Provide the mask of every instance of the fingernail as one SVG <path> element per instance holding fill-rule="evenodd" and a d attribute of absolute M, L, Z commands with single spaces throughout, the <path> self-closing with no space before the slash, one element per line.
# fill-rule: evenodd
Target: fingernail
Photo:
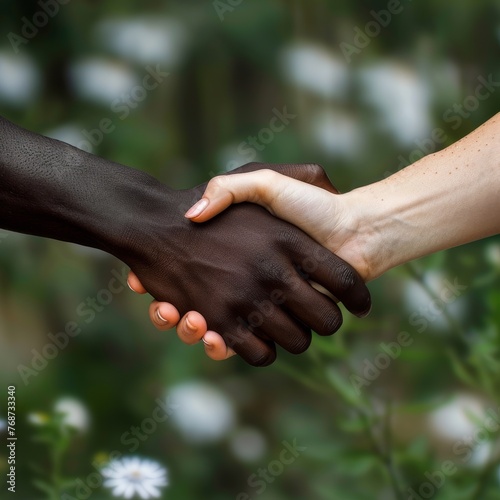
<path fill-rule="evenodd" d="M 185 215 L 186 218 L 194 218 L 199 216 L 207 207 L 209 203 L 209 201 L 207 198 L 203 198 L 200 200 L 187 211 Z"/>
<path fill-rule="evenodd" d="M 167 325 L 169 321 L 162 317 L 160 312 L 158 308 L 156 311 L 156 315 L 158 320 L 165 325 Z"/>
<path fill-rule="evenodd" d="M 189 316 L 187 317 L 186 318 L 186 325 L 189 330 L 193 333 L 195 333 L 197 329 L 194 326 L 190 321 Z"/>
<path fill-rule="evenodd" d="M 370 313 L 372 308 L 371 304 L 369 308 L 369 309 L 364 312 L 357 315 L 358 317 L 362 319 L 363 318 L 367 317 Z"/>
<path fill-rule="evenodd" d="M 131 286 L 127 278 L 127 284 L 130 290 L 134 291 L 135 293 L 135 291 Z"/>
<path fill-rule="evenodd" d="M 206 341 L 204 337 L 203 336 L 202 340 L 206 347 L 210 349 L 211 347 L 212 349 L 212 345 Z"/>

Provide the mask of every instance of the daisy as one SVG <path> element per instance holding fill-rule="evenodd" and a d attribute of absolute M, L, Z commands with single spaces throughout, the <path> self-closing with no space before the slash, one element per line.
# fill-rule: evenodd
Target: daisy
<path fill-rule="evenodd" d="M 113 490 L 113 495 L 125 498 L 131 498 L 137 495 L 143 499 L 147 499 L 151 497 L 160 498 L 160 487 L 168 485 L 166 469 L 156 462 L 138 457 L 126 457 L 121 459 L 113 460 L 102 470 L 102 474 L 105 479 L 104 486 Z"/>

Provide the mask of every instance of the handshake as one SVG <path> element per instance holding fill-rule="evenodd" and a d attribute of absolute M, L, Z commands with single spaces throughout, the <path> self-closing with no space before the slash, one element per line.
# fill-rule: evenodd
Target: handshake
<path fill-rule="evenodd" d="M 259 206 L 247 203 L 236 205 L 209 222 L 197 224 L 191 220 L 205 220 L 210 212 L 214 215 L 236 200 L 220 184 L 224 177 L 212 179 L 206 194 L 213 191 L 209 212 L 207 198 L 203 198 L 192 210 L 186 211 L 202 194 L 206 185 L 190 190 L 160 195 L 156 198 L 159 205 L 149 207 L 149 213 L 129 226 L 140 230 L 140 237 L 134 236 L 134 250 L 119 256 L 133 269 L 128 281 L 132 289 L 142 293 L 149 292 L 159 301 L 167 301 L 172 304 L 152 303 L 151 318 L 162 330 L 175 326 L 181 314 L 186 316 L 178 327 L 180 337 L 188 343 L 197 342 L 207 331 L 207 326 L 214 330 L 204 337 L 208 353 L 217 359 L 235 353 L 254 366 L 267 366 L 276 359 L 276 344 L 294 354 L 302 353 L 310 346 L 312 329 L 321 335 L 332 335 L 342 325 L 342 314 L 336 302 L 341 301 L 349 311 L 359 316 L 365 316 L 370 310 L 370 295 L 360 275 L 346 262 L 328 250 L 298 228 L 274 216 Z M 248 183 L 252 179 L 241 174 L 253 172 L 265 182 L 276 182 L 280 179 L 296 179 L 300 184 L 307 183 L 328 194 L 337 193 L 323 169 L 316 165 L 278 165 L 248 164 L 232 172 L 228 179 Z M 172 199 L 167 210 L 162 213 L 167 199 Z"/>
<path fill-rule="evenodd" d="M 276 359 L 276 344 L 294 354 L 303 353 L 311 343 L 311 329 L 322 335 L 332 335 L 342 324 L 342 314 L 336 302 L 342 302 L 348 311 L 362 318 L 370 311 L 370 294 L 364 283 L 394 267 L 434 252 L 500 233 L 500 140 L 500 115 L 496 115 L 475 131 L 439 153 L 430 155 L 384 180 L 339 195 L 322 168 L 316 165 L 276 165 L 250 164 L 193 189 L 174 191 L 145 173 L 103 159 L 23 129 L 0 117 L 0 228 L 67 241 L 98 248 L 117 256 L 130 267 L 129 286 L 139 293 L 149 292 L 156 300 L 150 308 L 150 317 L 160 330 L 176 326 L 181 339 L 190 344 L 204 338 L 208 356 L 221 360 L 235 353 L 254 366 L 267 366 Z"/>

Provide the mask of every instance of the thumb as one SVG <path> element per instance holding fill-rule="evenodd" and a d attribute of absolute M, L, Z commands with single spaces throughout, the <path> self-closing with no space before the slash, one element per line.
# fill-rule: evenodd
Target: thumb
<path fill-rule="evenodd" d="M 246 173 L 221 176 L 215 177 L 209 182 L 201 199 L 186 212 L 185 217 L 195 222 L 205 222 L 220 213 L 234 203 L 249 202 L 259 204 L 273 213 L 275 208 L 277 195 L 282 188 L 284 179 L 291 180 L 291 179 L 269 169 L 263 169 L 258 171 Z"/>

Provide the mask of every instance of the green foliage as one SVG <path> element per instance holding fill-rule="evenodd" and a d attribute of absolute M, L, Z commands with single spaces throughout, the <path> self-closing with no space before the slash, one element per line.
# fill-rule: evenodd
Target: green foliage
<path fill-rule="evenodd" d="M 364 320 L 347 317 L 343 327 L 333 338 L 314 337 L 310 350 L 298 358 L 281 352 L 276 365 L 258 371 L 235 359 L 219 364 L 207 360 L 200 346 L 182 346 L 173 332 L 157 333 L 146 318 L 149 299 L 124 290 L 88 324 L 77 313 L 78 305 L 107 285 L 110 271 L 121 266 L 115 259 L 56 242 L 0 232 L 0 389 L 17 385 L 18 453 L 18 498 L 54 499 L 74 490 L 74 479 L 88 477 L 96 454 L 130 453 L 120 437 L 152 414 L 155 402 L 181 381 L 204 379 L 223 390 L 235 407 L 237 425 L 221 442 L 200 445 L 185 439 L 169 418 L 133 453 L 154 458 L 169 468 L 171 484 L 162 498 L 230 500 L 245 491 L 258 496 L 247 481 L 253 472 L 279 458 L 283 441 L 296 439 L 308 449 L 266 487 L 260 498 L 346 500 L 407 499 L 410 486 L 416 490 L 449 459 L 457 469 L 431 497 L 442 500 L 488 500 L 498 498 L 499 462 L 498 431 L 487 434 L 489 455 L 476 464 L 453 451 L 455 441 L 430 422 L 435 411 L 465 394 L 498 413 L 500 398 L 498 393 L 500 333 L 499 237 L 428 257 L 405 269 L 396 270 L 370 284 L 374 303 L 372 314 Z M 66 124 L 90 132 L 104 118 L 113 118 L 117 128 L 93 148 L 95 153 L 146 171 L 177 188 L 190 186 L 251 158 L 230 153 L 269 124 L 273 109 L 287 106 L 298 118 L 257 155 L 260 161 L 322 163 L 342 192 L 372 182 L 397 169 L 419 147 L 414 143 L 403 145 L 384 126 L 384 119 L 366 101 L 366 92 L 355 75 L 366 66 L 394 61 L 413 70 L 430 90 L 432 125 L 447 132 L 442 148 L 470 132 L 500 109 L 500 90 L 495 92 L 455 129 L 446 121 L 445 112 L 474 92 L 478 76 L 498 75 L 498 2 L 488 0 L 447 2 L 403 1 L 404 10 L 351 61 L 347 94 L 328 98 L 297 87 L 283 74 L 280 56 L 289 45 L 305 41 L 320 45 L 342 60 L 339 43 L 353 40 L 356 26 L 362 29 L 373 19 L 370 11 L 388 8 L 386 2 L 246 0 L 226 13 L 222 23 L 211 1 L 116 1 L 68 3 L 20 52 L 36 62 L 42 79 L 35 98 L 23 106 L 0 99 L 0 113 L 28 128 L 44 133 Z M 187 40 L 177 61 L 168 66 L 169 78 L 120 121 L 108 106 L 84 99 L 72 86 L 69 71 L 74 63 L 94 56 L 126 68 L 141 79 L 146 67 L 105 47 L 96 35 L 100 20 L 145 17 L 176 19 L 184 27 Z M 27 415 L 36 411 L 50 412 L 54 401 L 69 393 L 84 402 L 92 416 L 92 426 L 84 438 L 66 430 L 55 416 L 47 427 L 34 428 L 26 424 Z M 349 156 L 320 147 L 313 129 L 324 111 L 348 114 L 364 139 Z M 18 365 L 32 366 L 33 349 L 40 351 L 48 341 L 48 334 L 61 331 L 68 321 L 81 321 L 82 332 L 25 386 L 19 376 Z M 438 297 L 442 279 L 456 279 L 467 285 L 467 291 L 419 330 L 410 316 Z M 38 2 L 2 2 L 0 9 L 0 53 L 12 53 L 6 34 L 21 32 L 24 17 L 33 18 Z M 231 446 L 236 431 L 243 426 L 259 429 L 267 446 L 257 459 L 246 461 L 235 455 Z M 413 342 L 371 380 L 364 371 L 402 331 L 409 332 Z M 0 473 L 7 472 L 5 448 L 0 449 Z M 366 383 L 357 391 L 350 376 L 361 376 Z M 110 498 L 106 491 L 94 491 L 93 500 Z M 483 418 L 471 415 L 473 428 L 480 428 Z"/>

